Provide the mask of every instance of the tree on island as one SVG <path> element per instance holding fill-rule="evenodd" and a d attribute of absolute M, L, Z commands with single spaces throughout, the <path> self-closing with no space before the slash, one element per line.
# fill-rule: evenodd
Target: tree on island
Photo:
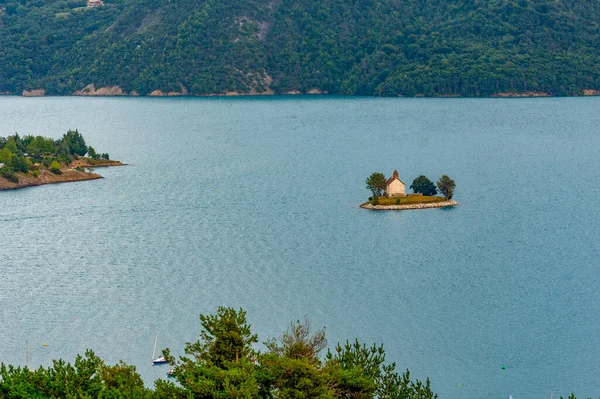
<path fill-rule="evenodd" d="M 0 163 L 2 163 L 6 165 L 9 165 L 11 162 L 14 155 L 10 150 L 5 147 L 1 150 L 0 151 Z"/>
<path fill-rule="evenodd" d="M 50 139 L 40 136 L 35 137 L 27 136 L 28 141 L 27 150 L 30 155 L 35 158 L 41 158 L 45 154 L 52 154 L 56 152 L 56 145 L 54 140 Z"/>
<path fill-rule="evenodd" d="M 15 172 L 27 173 L 29 170 L 29 166 L 31 164 L 27 162 L 29 161 L 22 155 L 18 154 L 14 156 L 13 156 L 10 164 L 12 168 Z"/>
<path fill-rule="evenodd" d="M 98 155 L 95 150 L 92 146 L 88 146 L 87 154 L 90 158 L 94 159 L 98 159 Z"/>
<path fill-rule="evenodd" d="M 456 185 L 455 182 L 446 175 L 443 175 L 437 182 L 437 186 L 439 190 L 444 196 L 448 200 L 452 199 L 454 191 Z"/>
<path fill-rule="evenodd" d="M 74 131 L 69 129 L 66 134 L 63 136 L 63 140 L 66 141 L 71 152 L 74 155 L 84 156 L 88 151 L 88 147 L 84 139 L 77 129 Z"/>
<path fill-rule="evenodd" d="M 57 150 L 57 154 L 60 155 L 64 157 L 70 157 L 71 153 L 71 151 L 68 144 L 66 140 L 58 140 Z"/>
<path fill-rule="evenodd" d="M 372 192 L 374 197 L 377 197 L 382 195 L 385 189 L 386 183 L 386 179 L 384 174 L 377 172 L 373 172 L 366 180 L 367 189 L 368 189 Z"/>
<path fill-rule="evenodd" d="M 6 144 L 4 148 L 8 149 L 11 153 L 16 153 L 17 151 L 17 149 L 16 140 L 14 136 L 11 136 Z"/>
<path fill-rule="evenodd" d="M 420 175 L 420 176 L 414 179 L 410 187 L 414 193 L 421 193 L 426 196 L 432 196 L 437 194 L 436 188 L 433 182 L 424 175 Z"/>

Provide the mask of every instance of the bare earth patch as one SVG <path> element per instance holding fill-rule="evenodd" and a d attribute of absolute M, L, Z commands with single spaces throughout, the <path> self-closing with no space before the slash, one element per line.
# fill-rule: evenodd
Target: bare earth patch
<path fill-rule="evenodd" d="M 111 166 L 126 166 L 122 162 L 115 160 L 107 160 L 101 159 L 95 160 L 90 158 L 86 158 L 80 157 L 80 158 L 71 162 L 70 167 L 75 168 L 79 167 L 86 168 L 108 167 Z"/>

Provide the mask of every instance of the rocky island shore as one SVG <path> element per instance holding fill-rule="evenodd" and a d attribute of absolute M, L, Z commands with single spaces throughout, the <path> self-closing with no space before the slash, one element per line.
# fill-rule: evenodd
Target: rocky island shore
<path fill-rule="evenodd" d="M 421 209 L 436 208 L 449 207 L 458 205 L 457 201 L 451 200 L 445 200 L 447 201 L 442 201 L 427 203 L 418 203 L 399 205 L 374 205 L 368 202 L 360 205 L 361 208 L 373 210 L 404 210 Z"/>

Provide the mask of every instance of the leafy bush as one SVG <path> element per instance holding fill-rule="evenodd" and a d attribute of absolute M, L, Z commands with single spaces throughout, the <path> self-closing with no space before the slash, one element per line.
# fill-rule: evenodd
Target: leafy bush
<path fill-rule="evenodd" d="M 16 176 L 14 172 L 11 168 L 5 166 L 1 168 L 0 169 L 0 175 L 9 181 L 14 183 L 18 183 L 19 181 L 18 176 Z"/>
<path fill-rule="evenodd" d="M 60 169 L 60 165 L 57 161 L 53 161 L 50 165 L 50 171 L 55 174 L 61 174 L 62 172 Z"/>
<path fill-rule="evenodd" d="M 400 205 L 401 201 L 400 202 L 400 198 L 398 198 L 395 200 L 395 204 L 398 205 Z"/>
<path fill-rule="evenodd" d="M 37 170 L 33 170 L 32 173 L 33 177 L 38 178 L 39 176 L 39 171 Z"/>
<path fill-rule="evenodd" d="M 72 160 L 70 156 L 62 154 L 63 155 L 59 155 L 57 158 L 58 161 L 67 165 L 71 164 Z"/>

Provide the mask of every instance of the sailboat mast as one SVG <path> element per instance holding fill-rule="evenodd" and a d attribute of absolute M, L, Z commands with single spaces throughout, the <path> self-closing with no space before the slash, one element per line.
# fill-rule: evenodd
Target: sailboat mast
<path fill-rule="evenodd" d="M 154 347 L 153 351 L 152 360 L 155 360 L 156 349 L 158 341 L 158 332 L 157 330 L 155 338 Z"/>

